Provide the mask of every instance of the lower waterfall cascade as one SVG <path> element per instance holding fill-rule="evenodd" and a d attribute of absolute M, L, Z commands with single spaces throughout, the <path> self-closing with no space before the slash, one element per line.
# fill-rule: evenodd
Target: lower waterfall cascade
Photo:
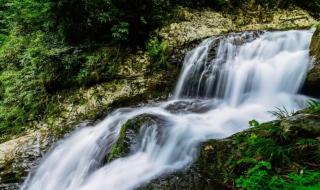
<path fill-rule="evenodd" d="M 70 136 L 58 142 L 55 146 L 44 158 L 36 170 L 31 172 L 21 187 L 21 190 L 121 190 L 134 189 L 158 177 L 190 166 L 197 156 L 199 144 L 209 139 L 221 139 L 249 128 L 248 122 L 253 119 L 263 122 L 273 120 L 274 116 L 268 112 L 284 106 L 287 110 L 295 111 L 305 107 L 309 98 L 298 93 L 303 83 L 309 68 L 312 66 L 312 60 L 309 55 L 309 47 L 314 30 L 291 31 L 265 32 L 252 31 L 208 38 L 186 55 L 184 61 L 181 73 L 172 97 L 167 101 L 134 108 L 121 108 L 111 113 L 102 121 L 94 126 L 89 126 L 75 130 Z M 161 118 L 160 124 L 142 125 L 138 135 L 137 144 L 128 155 L 105 164 L 110 148 L 117 140 L 122 126 L 129 120 L 145 114 Z"/>

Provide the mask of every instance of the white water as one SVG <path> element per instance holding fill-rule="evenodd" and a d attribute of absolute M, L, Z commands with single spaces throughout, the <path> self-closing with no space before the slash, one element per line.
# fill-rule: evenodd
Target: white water
<path fill-rule="evenodd" d="M 268 111 L 284 106 L 289 110 L 297 110 L 304 106 L 307 97 L 296 94 L 302 84 L 308 68 L 311 63 L 309 56 L 308 49 L 313 31 L 289 31 L 285 32 L 267 32 L 263 34 L 254 33 L 234 34 L 226 37 L 212 38 L 206 40 L 186 56 L 182 72 L 172 100 L 157 105 L 138 108 L 119 109 L 111 114 L 96 126 L 84 128 L 74 132 L 71 136 L 60 142 L 44 159 L 36 171 L 27 178 L 21 190 L 120 190 L 133 189 L 163 174 L 186 167 L 196 158 L 198 144 L 209 139 L 223 138 L 248 128 L 248 121 L 255 119 L 261 122 L 273 119 Z M 145 125 L 141 127 L 138 143 L 128 156 L 114 160 L 110 163 L 103 165 L 103 161 L 111 146 L 116 140 L 119 134 L 121 126 L 128 120 L 142 114 L 148 114 L 153 115 L 162 121 L 149 125 Z M 214 59 L 210 58 L 215 54 Z"/>

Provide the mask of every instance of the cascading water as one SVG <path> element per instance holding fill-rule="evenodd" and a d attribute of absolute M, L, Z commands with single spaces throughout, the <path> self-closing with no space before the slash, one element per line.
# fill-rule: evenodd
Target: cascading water
<path fill-rule="evenodd" d="M 159 176 L 188 166 L 196 157 L 198 144 L 209 139 L 223 138 L 247 128 L 249 120 L 254 119 L 264 122 L 273 118 L 268 112 L 276 107 L 285 107 L 289 110 L 296 110 L 302 107 L 308 98 L 297 94 L 311 63 L 309 56 L 308 49 L 313 31 L 288 31 L 286 32 L 251 32 L 240 34 L 234 34 L 224 37 L 213 37 L 204 41 L 186 56 L 182 72 L 172 100 L 157 105 L 138 108 L 128 108 L 118 109 L 94 127 L 89 127 L 77 130 L 71 136 L 60 142 L 55 147 L 46 157 L 34 173 L 30 174 L 21 189 L 26 190 L 112 190 L 133 189 Z M 143 114 L 152 115 L 163 120 L 158 124 L 146 124 L 141 127 L 138 146 L 134 148 L 128 156 L 103 164 L 111 146 L 117 140 L 122 125 L 129 120 Z"/>

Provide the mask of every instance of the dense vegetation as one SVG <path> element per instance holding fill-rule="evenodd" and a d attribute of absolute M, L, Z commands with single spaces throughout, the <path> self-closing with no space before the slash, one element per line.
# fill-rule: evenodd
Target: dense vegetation
<path fill-rule="evenodd" d="M 41 119 L 44 114 L 54 111 L 54 105 L 53 100 L 56 93 L 64 89 L 75 88 L 82 86 L 88 86 L 103 81 L 111 80 L 118 77 L 119 71 L 119 65 L 127 52 L 146 47 L 150 52 L 152 59 L 161 64 L 150 69 L 167 68 L 165 61 L 166 45 L 158 39 L 152 38 L 146 43 L 150 37 L 151 32 L 162 24 L 172 19 L 172 13 L 177 6 L 202 7 L 208 6 L 219 10 L 232 11 L 235 6 L 242 7 L 247 0 L 203 0 L 199 1 L 191 0 L 182 1 L 174 0 L 94 0 L 90 1 L 80 0 L 0 0 L 0 133 L 21 131 L 29 121 Z M 266 6 L 285 7 L 293 3 L 315 10 L 319 7 L 319 0 L 314 1 L 290 0 L 283 1 L 275 0 L 257 0 L 257 3 Z"/>

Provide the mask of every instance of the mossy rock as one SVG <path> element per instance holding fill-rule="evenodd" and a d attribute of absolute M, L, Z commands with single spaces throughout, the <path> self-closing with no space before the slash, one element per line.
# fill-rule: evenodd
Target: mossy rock
<path fill-rule="evenodd" d="M 163 119 L 157 116 L 147 114 L 143 114 L 143 115 L 138 116 L 126 122 L 122 127 L 120 131 L 119 137 L 115 144 L 111 147 L 110 151 L 108 154 L 107 158 L 107 162 L 110 162 L 118 158 L 126 156 L 132 152 L 133 152 L 137 151 L 140 147 L 140 139 L 141 134 L 145 128 L 150 127 L 156 127 L 161 128 L 164 121 Z"/>
<path fill-rule="evenodd" d="M 319 61 L 320 57 L 320 24 L 319 22 L 316 26 L 316 31 L 314 33 L 310 47 L 310 54 L 315 57 L 319 62 L 320 60 Z"/>
<path fill-rule="evenodd" d="M 314 59 L 314 66 L 309 72 L 306 78 L 306 80 L 303 90 L 306 94 L 318 97 L 320 96 L 320 23 L 319 25 L 318 23 L 317 28 L 312 38 L 312 39 L 310 47 L 310 54 Z"/>
<path fill-rule="evenodd" d="M 141 116 L 130 120 L 123 125 L 120 131 L 119 137 L 115 144 L 111 147 L 110 151 L 107 157 L 107 161 L 109 162 L 113 160 L 124 156 L 130 152 L 130 147 L 134 145 L 137 136 L 140 128 L 143 124 L 149 120 L 149 118 L 145 116 Z"/>

